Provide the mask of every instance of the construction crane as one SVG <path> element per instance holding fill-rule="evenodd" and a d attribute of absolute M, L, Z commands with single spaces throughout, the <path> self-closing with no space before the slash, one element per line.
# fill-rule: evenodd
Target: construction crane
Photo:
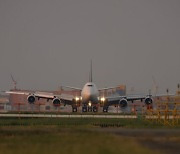
<path fill-rule="evenodd" d="M 13 77 L 11 73 L 11 79 L 13 83 L 14 87 L 14 90 L 18 89 L 16 88 L 17 86 L 17 82 Z"/>
<path fill-rule="evenodd" d="M 158 88 L 159 88 L 155 79 L 154 76 L 152 76 L 153 86 L 152 92 L 153 91 L 155 96 L 156 96 L 158 92 Z"/>
<path fill-rule="evenodd" d="M 180 95 L 180 84 L 177 85 L 178 90 L 177 91 L 177 95 Z"/>

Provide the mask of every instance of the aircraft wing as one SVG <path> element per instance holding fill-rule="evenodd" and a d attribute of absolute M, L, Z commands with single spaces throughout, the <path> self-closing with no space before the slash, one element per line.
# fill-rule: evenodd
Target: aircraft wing
<path fill-rule="evenodd" d="M 113 89 L 118 88 L 116 87 L 109 87 L 105 88 L 101 88 L 97 90 L 99 91 L 103 91 Z"/>
<path fill-rule="evenodd" d="M 24 95 L 28 95 L 26 96 L 30 95 L 34 95 L 35 97 L 42 98 L 53 99 L 54 98 L 53 93 L 38 92 L 33 92 L 19 91 L 5 91 L 5 93 L 10 94 Z"/>
<path fill-rule="evenodd" d="M 138 96 L 134 95 L 132 96 L 114 96 L 106 97 L 106 100 L 109 102 L 114 101 L 112 102 L 119 101 L 122 99 L 126 99 L 128 101 L 142 100 L 143 100 L 147 97 L 151 95 L 143 96 L 144 95 L 140 96 L 136 95 Z"/>
<path fill-rule="evenodd" d="M 166 97 L 170 96 L 172 97 L 173 96 L 177 96 L 174 94 L 159 94 L 157 95 L 152 96 L 155 97 L 163 97 L 168 96 Z"/>
<path fill-rule="evenodd" d="M 151 95 L 145 95 L 141 94 L 143 95 L 133 95 L 119 96 L 120 95 L 106 97 L 107 100 L 110 101 L 114 101 L 123 99 L 123 98 L 127 100 L 128 101 L 132 101 L 141 100 L 141 101 L 147 98 L 152 97 L 150 98 L 162 97 L 175 96 L 175 94 L 167 94 L 169 95 L 165 94 L 161 94 L 154 96 L 150 94 Z"/>
<path fill-rule="evenodd" d="M 25 95 L 29 95 L 31 93 L 29 92 L 17 91 L 5 91 L 5 93 L 10 94 L 14 94 Z"/>
<path fill-rule="evenodd" d="M 172 94 L 173 95 L 162 94 L 164 95 L 158 95 L 154 96 L 150 95 L 135 95 L 119 96 L 115 96 L 105 97 L 103 100 L 101 97 L 101 101 L 104 101 L 104 105 L 106 106 L 115 105 L 120 105 L 122 107 L 126 107 L 128 104 L 128 102 L 132 102 L 132 103 L 137 100 L 141 100 L 139 101 L 146 103 L 144 104 L 149 105 L 153 103 L 153 98 L 155 98 L 163 96 L 176 96 Z"/>
<path fill-rule="evenodd" d="M 82 89 L 80 88 L 68 86 L 60 86 L 62 87 L 72 89 L 80 91 L 82 91 Z"/>
<path fill-rule="evenodd" d="M 30 96 L 32 96 L 36 98 L 40 99 L 42 98 L 47 100 L 47 101 L 49 100 L 60 99 L 63 104 L 73 105 L 71 104 L 73 104 L 73 100 L 75 99 L 73 95 L 62 94 L 60 95 L 56 95 L 52 93 L 48 92 L 29 92 L 23 91 L 25 92 L 21 91 L 7 91 L 4 93 L 10 94 L 25 95 L 27 95 L 27 97 Z"/>
<path fill-rule="evenodd" d="M 149 95 L 141 95 L 143 96 L 139 95 L 141 96 L 137 95 L 134 95 L 130 96 L 113 96 L 107 97 L 103 98 L 105 99 L 101 98 L 101 102 L 104 103 L 104 107 L 107 107 L 113 105 L 119 105 L 121 107 L 126 107 L 128 104 L 128 102 L 132 102 L 132 103 L 137 100 L 144 101 L 144 103 L 148 105 L 152 103 L 153 101 L 151 97 L 153 96 Z"/>

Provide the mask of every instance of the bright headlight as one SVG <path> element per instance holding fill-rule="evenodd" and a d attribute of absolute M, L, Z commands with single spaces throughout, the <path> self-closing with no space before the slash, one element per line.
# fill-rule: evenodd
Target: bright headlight
<path fill-rule="evenodd" d="M 78 101 L 81 99 L 79 97 L 75 97 L 75 100 Z"/>
<path fill-rule="evenodd" d="M 100 99 L 103 103 L 105 100 L 105 98 L 103 97 Z"/>
<path fill-rule="evenodd" d="M 92 105 L 91 102 L 90 103 L 89 101 L 88 106 L 92 107 L 90 106 Z"/>

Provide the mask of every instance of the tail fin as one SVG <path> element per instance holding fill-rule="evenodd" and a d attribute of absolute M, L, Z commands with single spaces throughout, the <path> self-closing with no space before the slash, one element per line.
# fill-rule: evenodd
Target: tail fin
<path fill-rule="evenodd" d="M 91 59 L 90 69 L 89 78 L 89 82 L 92 82 L 92 61 Z"/>

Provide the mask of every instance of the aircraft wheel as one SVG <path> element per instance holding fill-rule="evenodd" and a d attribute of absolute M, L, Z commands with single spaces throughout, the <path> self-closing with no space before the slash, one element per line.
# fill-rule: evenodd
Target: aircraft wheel
<path fill-rule="evenodd" d="M 108 112 L 108 107 L 103 107 L 103 112 Z"/>
<path fill-rule="evenodd" d="M 88 112 L 92 112 L 92 107 L 88 107 Z"/>
<path fill-rule="evenodd" d="M 98 109 L 95 105 L 93 108 L 93 112 L 97 112 L 98 110 Z"/>
<path fill-rule="evenodd" d="M 82 112 L 87 112 L 87 107 L 82 107 Z"/>
<path fill-rule="evenodd" d="M 73 112 L 77 112 L 77 107 L 73 108 L 72 107 Z"/>

